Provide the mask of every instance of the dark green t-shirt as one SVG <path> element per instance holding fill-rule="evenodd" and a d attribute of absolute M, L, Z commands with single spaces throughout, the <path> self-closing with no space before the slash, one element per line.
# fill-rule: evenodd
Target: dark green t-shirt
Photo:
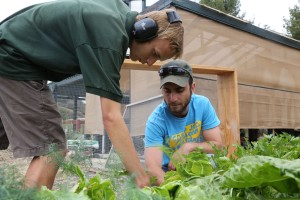
<path fill-rule="evenodd" d="M 101 96 L 120 102 L 122 98 L 122 94 L 119 86 L 120 74 L 120 68 L 125 58 L 129 42 L 130 32 L 133 26 L 137 12 L 131 11 L 123 1 L 119 0 L 60 0 L 36 5 L 24 9 L 0 23 L 0 76 L 18 80 L 42 80 L 59 81 L 75 74 L 82 74 L 87 92 Z"/>

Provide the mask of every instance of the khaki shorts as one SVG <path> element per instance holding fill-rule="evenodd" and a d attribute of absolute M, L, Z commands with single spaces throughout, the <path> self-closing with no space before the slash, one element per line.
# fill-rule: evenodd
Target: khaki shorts
<path fill-rule="evenodd" d="M 52 94 L 47 85 L 47 81 L 19 81 L 7 79 L 0 76 L 0 149 L 2 150 L 8 148 L 9 144 L 13 152 L 15 158 L 24 157 L 40 156 L 49 153 L 50 147 L 54 147 L 60 150 L 66 150 L 66 141 L 65 134 L 61 125 L 62 121 L 55 102 L 53 99 Z"/>

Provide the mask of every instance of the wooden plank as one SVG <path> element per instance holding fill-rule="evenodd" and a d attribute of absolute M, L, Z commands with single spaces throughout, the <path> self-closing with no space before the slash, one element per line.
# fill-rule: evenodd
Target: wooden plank
<path fill-rule="evenodd" d="M 221 122 L 220 126 L 223 136 L 223 141 L 229 151 L 229 155 L 232 155 L 235 149 L 232 144 L 240 144 L 240 128 L 239 115 L 238 92 L 237 76 L 236 72 L 234 72 L 225 74 L 219 75 L 218 74 L 217 83 L 218 107 L 218 115 Z"/>
<path fill-rule="evenodd" d="M 224 67 L 209 66 L 201 65 L 192 65 L 194 75 L 195 74 L 205 74 L 220 75 L 234 72 L 235 70 L 234 68 Z"/>
<path fill-rule="evenodd" d="M 225 67 L 213 66 L 209 66 L 192 64 L 193 72 L 193 73 L 198 74 L 209 74 L 218 75 L 222 74 L 231 73 L 235 71 L 235 69 L 233 68 Z M 142 70 L 154 71 L 158 71 L 161 65 L 165 63 L 163 62 L 157 62 L 151 66 L 145 65 L 138 62 L 131 61 L 130 59 L 126 59 L 123 64 L 122 69 Z"/>

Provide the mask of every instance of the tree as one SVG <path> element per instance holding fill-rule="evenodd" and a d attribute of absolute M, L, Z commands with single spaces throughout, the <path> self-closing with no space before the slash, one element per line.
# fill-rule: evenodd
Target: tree
<path fill-rule="evenodd" d="M 240 14 L 240 0 L 200 0 L 200 4 L 203 4 L 221 11 L 223 12 L 239 18 L 243 19 L 245 15 L 245 13 Z"/>
<path fill-rule="evenodd" d="M 291 37 L 295 39 L 300 40 L 300 7 L 297 5 L 293 6 L 295 7 L 289 9 L 290 17 L 289 19 L 283 18 L 284 22 L 283 28 L 285 28 L 287 32 L 287 34 L 291 36 Z M 300 4 L 300 1 L 298 1 L 298 4 Z"/>

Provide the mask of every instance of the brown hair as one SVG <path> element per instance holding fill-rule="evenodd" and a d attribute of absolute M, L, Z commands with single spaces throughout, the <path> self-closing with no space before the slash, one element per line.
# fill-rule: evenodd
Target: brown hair
<path fill-rule="evenodd" d="M 183 41 L 184 29 L 181 23 L 177 22 L 177 23 L 170 24 L 166 13 L 170 11 L 172 11 L 172 9 L 163 9 L 165 10 L 158 11 L 154 11 L 140 15 L 136 16 L 137 21 L 146 17 L 148 17 L 154 20 L 157 24 L 159 29 L 158 30 L 158 36 L 155 38 L 161 39 L 165 39 L 169 40 L 170 44 L 170 47 L 175 50 L 175 54 L 174 57 L 175 59 L 181 57 L 181 56 L 183 52 Z"/>

